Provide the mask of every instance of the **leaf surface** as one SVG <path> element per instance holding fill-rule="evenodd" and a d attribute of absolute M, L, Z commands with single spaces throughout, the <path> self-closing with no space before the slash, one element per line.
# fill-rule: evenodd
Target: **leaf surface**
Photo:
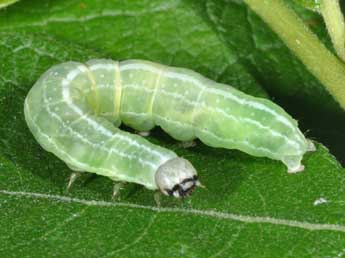
<path fill-rule="evenodd" d="M 317 151 L 306 155 L 303 162 L 306 167 L 305 172 L 294 175 L 287 174 L 286 169 L 280 162 L 262 158 L 256 158 L 237 151 L 210 148 L 198 142 L 196 147 L 186 149 L 157 128 L 149 138 L 152 142 L 170 148 L 191 161 L 199 172 L 202 183 L 208 186 L 206 190 L 198 189 L 193 196 L 183 201 L 179 201 L 166 197 L 162 201 L 162 209 L 156 208 L 151 191 L 136 185 L 128 185 L 121 193 L 121 200 L 115 202 L 111 200 L 112 182 L 107 178 L 90 175 L 81 178 L 68 194 L 65 189 L 70 171 L 62 162 L 39 146 L 27 128 L 23 115 L 23 102 L 28 91 L 41 74 L 52 65 L 68 60 L 86 61 L 91 58 L 107 57 L 115 59 L 142 58 L 178 66 L 189 67 L 215 80 L 235 85 L 246 92 L 259 96 L 268 96 L 260 85 L 259 75 L 251 69 L 267 69 L 268 65 L 247 62 L 239 46 L 246 50 L 246 41 L 241 39 L 234 48 L 210 21 L 210 14 L 205 14 L 205 6 L 200 6 L 197 2 L 179 1 L 134 1 L 130 4 L 125 1 L 105 1 L 102 5 L 90 0 L 81 2 L 77 1 L 32 1 L 20 2 L 0 14 L 0 124 L 0 206 L 2 217 L 0 224 L 0 257 L 11 257 L 217 257 L 333 257 L 344 253 L 345 217 L 343 216 L 345 195 L 344 183 L 345 177 L 344 170 L 323 145 L 317 143 Z M 234 11 L 240 27 L 246 22 L 240 19 L 241 11 Z M 300 82 L 308 81 L 309 74 L 300 73 Z M 285 96 L 287 86 L 283 89 L 281 94 Z"/>

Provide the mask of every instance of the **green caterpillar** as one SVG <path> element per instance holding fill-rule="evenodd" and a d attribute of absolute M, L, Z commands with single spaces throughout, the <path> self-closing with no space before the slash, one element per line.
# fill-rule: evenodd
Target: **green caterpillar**
<path fill-rule="evenodd" d="M 91 172 L 108 177 L 115 181 L 137 183 L 153 190 L 160 189 L 164 194 L 179 197 L 187 196 L 199 183 L 196 171 L 189 161 L 177 156 L 174 152 L 151 143 L 140 136 L 117 129 L 121 122 L 139 131 L 150 131 L 156 124 L 174 138 L 181 141 L 188 141 L 198 138 L 209 146 L 240 150 L 255 156 L 262 156 L 282 161 L 288 168 L 289 173 L 303 170 L 302 159 L 305 152 L 314 149 L 313 143 L 305 138 L 298 128 L 297 123 L 281 108 L 269 100 L 249 96 L 229 86 L 214 82 L 191 70 L 166 66 L 146 61 L 137 60 L 117 61 L 101 59 L 94 59 L 84 64 L 76 62 L 66 62 L 53 67 L 43 74 L 30 91 L 25 101 L 25 118 L 30 129 L 36 139 L 44 149 L 53 153 L 74 170 Z"/>

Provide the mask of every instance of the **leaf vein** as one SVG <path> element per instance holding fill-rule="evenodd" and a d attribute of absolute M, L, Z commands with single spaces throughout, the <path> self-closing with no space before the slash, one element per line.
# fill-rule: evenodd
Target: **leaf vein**
<path fill-rule="evenodd" d="M 135 238 L 132 242 L 125 245 L 121 248 L 117 249 L 105 254 L 103 257 L 113 257 L 114 254 L 121 252 L 129 248 L 130 247 L 135 245 L 141 241 L 146 235 L 149 229 L 150 229 L 154 222 L 157 216 L 157 214 L 153 214 L 155 215 L 152 215 L 150 220 L 149 221 L 147 225 L 143 230 L 139 236 Z"/>
<path fill-rule="evenodd" d="M 217 219 L 230 220 L 246 223 L 257 223 L 262 224 L 262 223 L 280 226 L 299 228 L 311 231 L 333 231 L 345 233 L 345 225 L 337 224 L 326 224 L 314 223 L 303 221 L 292 220 L 269 217 L 265 217 L 244 215 L 213 210 L 200 210 L 196 209 L 174 208 L 165 207 L 165 208 L 131 203 L 119 202 L 112 202 L 81 199 L 57 195 L 53 195 L 41 193 L 0 190 L 0 194 L 20 197 L 20 196 L 39 199 L 45 199 L 67 203 L 76 203 L 89 206 L 112 207 L 121 207 L 137 209 L 148 210 L 155 212 L 166 213 L 180 213 L 186 215 L 191 215 L 215 218 Z"/>

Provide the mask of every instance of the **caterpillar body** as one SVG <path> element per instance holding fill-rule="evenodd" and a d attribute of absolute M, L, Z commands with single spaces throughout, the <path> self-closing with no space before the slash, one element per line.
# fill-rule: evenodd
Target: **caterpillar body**
<path fill-rule="evenodd" d="M 96 173 L 110 178 L 115 181 L 137 182 L 152 190 L 159 189 L 165 194 L 179 197 L 187 195 L 199 184 L 196 171 L 190 162 L 177 156 L 174 152 L 151 143 L 140 136 L 123 131 L 118 128 L 121 122 L 139 131 L 148 131 L 157 125 L 174 138 L 181 141 L 188 141 L 197 138 L 209 146 L 240 150 L 255 156 L 262 156 L 282 161 L 288 168 L 289 173 L 304 170 L 301 161 L 305 152 L 314 148 L 312 142 L 306 139 L 298 128 L 297 123 L 281 108 L 269 100 L 249 96 L 229 86 L 214 82 L 191 70 L 166 66 L 152 62 L 139 60 L 116 61 L 105 59 L 93 59 L 84 64 L 76 62 L 67 62 L 54 66 L 44 73 L 32 88 L 25 99 L 24 111 L 27 124 L 36 139 L 44 149 L 53 153 L 74 170 Z"/>

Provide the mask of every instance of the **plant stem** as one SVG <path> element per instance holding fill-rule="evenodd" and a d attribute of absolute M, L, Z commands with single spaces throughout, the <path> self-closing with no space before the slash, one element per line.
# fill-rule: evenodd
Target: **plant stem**
<path fill-rule="evenodd" d="M 20 0 L 0 0 L 0 9 L 12 4 Z"/>
<path fill-rule="evenodd" d="M 331 37 L 333 45 L 338 55 L 341 59 L 345 61 L 345 27 L 344 18 L 339 4 L 339 0 L 321 0 L 320 10 L 325 22 L 329 33 Z"/>
<path fill-rule="evenodd" d="M 345 109 L 345 65 L 325 47 L 311 31 L 297 15 L 296 13 L 285 4 L 283 0 L 243 0 L 273 29 L 284 42 L 306 66 L 311 73 L 319 80 L 344 109 Z"/>

